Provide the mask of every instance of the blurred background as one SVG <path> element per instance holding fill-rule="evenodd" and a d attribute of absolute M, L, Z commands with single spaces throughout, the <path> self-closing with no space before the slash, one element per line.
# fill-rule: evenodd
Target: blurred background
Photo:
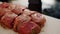
<path fill-rule="evenodd" d="M 16 4 L 19 4 L 24 6 L 31 10 L 36 11 L 37 11 L 46 15 L 56 18 L 60 19 L 60 0 L 0 0 L 0 1 L 4 2 L 8 2 Z"/>
<path fill-rule="evenodd" d="M 52 17 L 60 19 L 60 0 L 42 0 L 42 13 L 48 15 L 48 16 L 52 16 Z"/>

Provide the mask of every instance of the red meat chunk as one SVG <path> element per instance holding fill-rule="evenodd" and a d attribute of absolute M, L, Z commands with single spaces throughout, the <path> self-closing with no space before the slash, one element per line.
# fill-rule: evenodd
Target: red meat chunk
<path fill-rule="evenodd" d="M 34 14 L 36 11 L 30 11 L 29 9 L 25 9 L 23 13 L 23 14 L 30 15 Z"/>
<path fill-rule="evenodd" d="M 18 33 L 21 34 L 36 34 L 40 33 L 41 29 L 36 23 L 30 21 L 30 22 L 22 24 L 21 26 L 20 23 L 17 27 Z"/>
<path fill-rule="evenodd" d="M 3 2 L 4 3 L 0 4 L 0 7 L 3 8 L 7 8 L 9 5 L 9 3 Z"/>
<path fill-rule="evenodd" d="M 7 13 L 1 18 L 1 23 L 2 23 L 8 28 L 12 28 L 14 19 L 18 16 L 17 15 L 11 12 Z"/>
<path fill-rule="evenodd" d="M 0 9 L 0 17 L 4 15 L 5 13 L 5 12 L 1 7 Z"/>
<path fill-rule="evenodd" d="M 12 11 L 9 10 L 4 8 L 0 8 L 0 17 L 2 17 L 7 11 L 7 13 Z"/>
<path fill-rule="evenodd" d="M 46 20 L 45 19 L 42 15 L 43 14 L 37 13 L 31 15 L 32 19 L 32 21 L 33 21 L 42 27 L 44 26 Z"/>
<path fill-rule="evenodd" d="M 19 15 L 20 14 L 24 13 L 23 12 L 26 7 L 18 5 L 16 5 L 16 7 L 11 11 Z"/>
<path fill-rule="evenodd" d="M 21 15 L 17 17 L 16 16 L 14 23 L 14 30 L 16 30 L 16 27 L 19 22 L 20 24 L 29 22 L 31 19 L 29 16 L 25 15 Z"/>
<path fill-rule="evenodd" d="M 9 6 L 7 7 L 10 11 L 11 10 L 15 9 L 16 5 L 14 4 L 9 3 Z"/>

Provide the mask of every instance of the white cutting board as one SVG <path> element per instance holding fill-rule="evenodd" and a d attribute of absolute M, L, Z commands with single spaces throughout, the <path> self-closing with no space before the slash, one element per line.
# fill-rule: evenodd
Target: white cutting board
<path fill-rule="evenodd" d="M 46 21 L 45 25 L 40 34 L 60 34 L 60 20 L 58 19 L 57 19 L 44 15 L 46 19 Z M 0 34 L 19 34 L 10 29 L 5 29 L 0 26 Z"/>

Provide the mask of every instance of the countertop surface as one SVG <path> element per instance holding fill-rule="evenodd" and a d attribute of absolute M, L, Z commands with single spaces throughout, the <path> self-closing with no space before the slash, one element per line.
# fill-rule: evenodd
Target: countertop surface
<path fill-rule="evenodd" d="M 45 16 L 46 20 L 46 21 L 45 25 L 40 34 L 60 34 L 60 19 L 58 19 L 48 16 L 44 15 L 42 16 Z M 5 29 L 0 26 L 0 34 L 19 34 L 10 29 Z"/>

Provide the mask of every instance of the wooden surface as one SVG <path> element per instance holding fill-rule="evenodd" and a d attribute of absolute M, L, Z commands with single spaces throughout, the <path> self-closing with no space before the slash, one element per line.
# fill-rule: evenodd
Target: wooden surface
<path fill-rule="evenodd" d="M 55 18 L 44 15 L 46 19 L 46 23 L 40 34 L 60 34 L 60 20 Z M 0 26 L 0 34 L 19 34 L 10 29 L 5 29 Z"/>

